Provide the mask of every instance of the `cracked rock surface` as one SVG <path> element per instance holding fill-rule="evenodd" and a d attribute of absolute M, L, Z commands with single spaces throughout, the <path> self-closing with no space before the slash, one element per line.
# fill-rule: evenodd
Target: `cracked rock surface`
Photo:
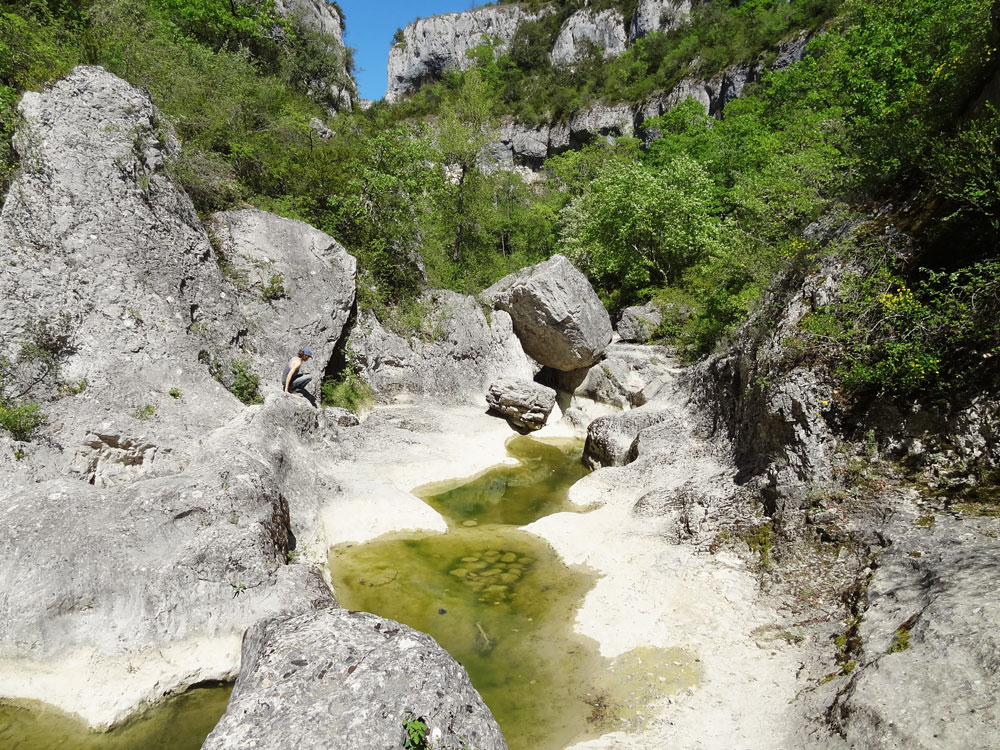
<path fill-rule="evenodd" d="M 431 637 L 396 622 L 367 613 L 328 609 L 296 617 L 263 621 L 248 631 L 243 646 L 244 667 L 232 694 L 228 710 L 204 744 L 203 750 L 240 750 L 251 747 L 265 747 L 271 750 L 326 750 L 330 748 L 403 748 L 403 722 L 412 717 L 423 717 L 435 747 L 444 750 L 467 748 L 506 750 L 506 744 L 491 713 L 469 681 L 466 672 Z"/>

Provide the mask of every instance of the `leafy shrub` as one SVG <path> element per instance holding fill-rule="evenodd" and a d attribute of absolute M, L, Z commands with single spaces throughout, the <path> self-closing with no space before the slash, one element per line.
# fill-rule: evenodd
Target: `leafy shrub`
<path fill-rule="evenodd" d="M 263 402 L 259 389 L 260 377 L 253 372 L 248 361 L 236 359 L 230 365 L 232 379 L 228 389 L 241 401 L 247 405 L 259 404 Z"/>
<path fill-rule="evenodd" d="M 370 407 L 374 401 L 374 390 L 359 376 L 351 371 L 347 371 L 337 378 L 324 380 L 321 387 L 321 402 L 323 406 L 338 407 L 344 408 L 357 413 Z"/>
<path fill-rule="evenodd" d="M 595 279 L 614 304 L 631 300 L 655 287 L 679 281 L 686 270 L 718 250 L 724 226 L 713 214 L 713 186 L 703 168 L 689 157 L 678 155 L 660 171 L 649 170 L 637 164 L 622 165 L 595 180 L 590 190 L 567 207 L 561 246 L 569 257 Z"/>
<path fill-rule="evenodd" d="M 916 283 L 908 282 L 884 265 L 849 284 L 847 298 L 804 321 L 804 329 L 813 335 L 814 344 L 834 356 L 841 381 L 851 390 L 905 396 L 944 397 L 964 387 L 978 385 L 984 376 L 984 365 L 993 365 L 994 358 L 1000 357 L 1000 261 L 989 260 L 946 273 L 924 269 Z"/>
<path fill-rule="evenodd" d="M 265 302 L 270 302 L 277 299 L 287 297 L 287 292 L 284 286 L 284 280 L 282 274 L 274 274 L 263 287 L 260 294 L 261 300 Z"/>
<path fill-rule="evenodd" d="M 246 405 L 259 404 L 263 402 L 259 389 L 260 377 L 254 373 L 250 362 L 242 359 L 232 360 L 227 366 L 224 361 L 214 356 L 204 349 L 198 352 L 198 361 L 208 367 L 210 375 Z"/>
<path fill-rule="evenodd" d="M 42 413 L 38 404 L 34 402 L 28 402 L 12 403 L 3 399 L 0 403 L 0 427 L 8 431 L 14 440 L 27 442 L 32 439 L 39 428 L 47 422 L 47 417 Z"/>

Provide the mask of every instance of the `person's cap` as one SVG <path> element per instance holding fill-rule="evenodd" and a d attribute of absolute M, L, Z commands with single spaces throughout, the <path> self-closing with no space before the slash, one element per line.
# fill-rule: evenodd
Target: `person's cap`
<path fill-rule="evenodd" d="M 313 356 L 313 352 L 310 348 L 306 347 L 307 348 L 303 348 L 302 353 L 305 355 L 309 356 Z"/>

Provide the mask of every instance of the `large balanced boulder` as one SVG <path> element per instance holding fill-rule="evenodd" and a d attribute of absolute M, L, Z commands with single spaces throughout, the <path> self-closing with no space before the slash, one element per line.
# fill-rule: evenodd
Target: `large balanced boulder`
<path fill-rule="evenodd" d="M 311 614 L 261 622 L 247 633 L 243 646 L 243 666 L 226 712 L 203 746 L 203 750 L 243 750 L 251 747 L 272 750 L 328 750 L 332 748 L 362 748 L 377 750 L 404 747 L 404 721 L 420 718 L 425 722 L 433 748 L 448 749 L 505 750 L 507 746 L 495 721 L 462 667 L 429 636 L 373 614 L 328 608 Z"/>
<path fill-rule="evenodd" d="M 533 430 L 543 427 L 556 401 L 556 390 L 532 381 L 513 378 L 502 378 L 492 383 L 486 395 L 486 400 L 490 409 L 502 415 L 515 426 Z"/>
<path fill-rule="evenodd" d="M 318 371 L 312 373 L 317 383 L 331 358 L 351 313 L 355 299 L 356 262 L 335 239 L 307 224 L 257 210 L 240 210 L 215 213 L 209 224 L 244 316 L 256 324 L 246 326 L 241 342 L 258 372 L 271 376 L 263 381 L 277 390 L 283 365 L 301 347 L 311 347 Z"/>
<path fill-rule="evenodd" d="M 557 370 L 569 371 L 594 364 L 611 341 L 612 327 L 608 314 L 586 277 L 561 255 L 555 255 L 549 260 L 505 277 L 482 293 L 483 300 L 495 308 L 509 313 L 513 321 L 514 330 L 520 339 L 526 353 L 541 364 Z"/>

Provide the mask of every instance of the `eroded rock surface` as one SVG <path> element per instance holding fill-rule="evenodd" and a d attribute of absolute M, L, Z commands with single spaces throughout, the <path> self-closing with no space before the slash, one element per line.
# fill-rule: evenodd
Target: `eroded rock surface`
<path fill-rule="evenodd" d="M 615 9 L 606 9 L 597 12 L 585 9 L 572 14 L 564 23 L 554 43 L 550 56 L 553 65 L 558 66 L 570 65 L 586 57 L 593 49 L 598 48 L 604 59 L 609 59 L 621 55 L 626 49 L 626 38 L 624 20 L 621 12 Z"/>
<path fill-rule="evenodd" d="M 179 146 L 145 92 L 96 67 L 81 67 L 44 91 L 26 93 L 19 106 L 24 118 L 14 139 L 23 166 L 11 187 L 0 215 L 0 247 L 7 261 L 0 271 L 0 321 L 5 355 L 17 360 L 20 344 L 41 326 L 59 335 L 66 358 L 61 372 L 64 380 L 75 384 L 79 394 L 48 402 L 52 392 L 28 391 L 28 396 L 45 402 L 51 430 L 66 451 L 44 442 L 33 445 L 22 464 L 35 478 L 50 478 L 70 470 L 76 449 L 93 442 L 93 430 L 159 446 L 161 460 L 170 455 L 175 471 L 195 437 L 234 418 L 243 406 L 214 380 L 197 355 L 209 341 L 229 344 L 242 327 L 208 238 L 189 199 L 173 185 L 163 168 Z"/>
<path fill-rule="evenodd" d="M 1000 584 L 995 543 L 986 536 L 995 534 L 996 522 L 985 519 L 957 519 L 947 515 L 921 515 L 913 508 L 897 517 L 889 529 L 892 545 L 882 554 L 866 593 L 868 604 L 861 617 L 857 634 L 861 648 L 847 687 L 838 698 L 830 716 L 851 747 L 993 748 L 1000 736 L 1000 715 L 995 698 L 1000 679 L 1000 643 L 994 626 L 1000 613 L 995 593 Z"/>
<path fill-rule="evenodd" d="M 536 17 L 516 5 L 504 5 L 478 8 L 467 12 L 446 14 L 420 19 L 403 28 L 402 40 L 395 43 L 389 51 L 387 100 L 391 102 L 415 90 L 424 83 L 439 79 L 444 71 L 451 69 L 466 70 L 475 63 L 467 53 L 489 40 L 500 53 L 506 50 L 521 24 Z"/>
<path fill-rule="evenodd" d="M 122 721 L 141 703 L 204 680 L 233 679 L 239 664 L 238 644 L 244 629 L 265 615 L 302 612 L 332 603 L 332 596 L 315 569 L 286 563 L 294 545 L 283 481 L 295 447 L 318 436 L 318 414 L 302 400 L 275 396 L 265 405 L 246 410 L 242 417 L 207 437 L 193 464 L 181 473 L 118 486 L 96 486 L 70 478 L 12 487 L 0 505 L 0 544 L 7 551 L 0 564 L 0 695 L 48 701 L 82 716 L 97 727 Z"/>
<path fill-rule="evenodd" d="M 418 394 L 453 398 L 470 403 L 481 403 L 482 394 L 496 377 L 503 375 L 531 379 L 534 369 L 515 335 L 509 315 L 502 311 L 492 312 L 489 321 L 474 297 L 437 289 L 422 299 L 425 315 L 421 329 L 407 336 L 397 334 L 381 325 L 373 315 L 363 315 L 350 336 L 352 362 L 364 379 L 374 387 L 380 398 L 386 399 L 405 394 Z"/>
<path fill-rule="evenodd" d="M 543 365 L 559 370 L 574 370 L 595 363 L 611 340 L 612 330 L 608 314 L 586 277 L 561 255 L 555 255 L 549 260 L 506 277 L 484 291 L 481 296 L 496 309 L 510 313 L 515 331 L 527 354 Z"/>
<path fill-rule="evenodd" d="M 395 748 L 404 746 L 403 721 L 420 716 L 426 723 L 433 746 L 444 749 L 477 748 L 484 750 L 506 750 L 507 746 L 496 723 L 464 670 L 429 636 L 373 614 L 329 609 L 297 617 L 264 621 L 248 631 L 243 646 L 243 666 L 225 715 L 204 743 L 204 750 L 242 750 L 249 747 L 265 747 L 271 750 L 326 750 L 330 748 Z"/>
<path fill-rule="evenodd" d="M 516 426 L 534 430 L 543 427 L 556 402 L 556 390 L 530 380 L 502 378 L 491 384 L 486 396 L 486 401 L 490 409 L 502 415 Z"/>
<path fill-rule="evenodd" d="M 256 371 L 271 376 L 264 380 L 265 387 L 278 390 L 283 365 L 302 347 L 310 347 L 314 354 L 313 387 L 317 387 L 351 314 L 355 299 L 356 262 L 335 239 L 305 223 L 284 218 L 262 211 L 249 209 L 214 213 L 209 224 L 225 262 L 246 326 L 240 333 L 240 343 Z"/>

